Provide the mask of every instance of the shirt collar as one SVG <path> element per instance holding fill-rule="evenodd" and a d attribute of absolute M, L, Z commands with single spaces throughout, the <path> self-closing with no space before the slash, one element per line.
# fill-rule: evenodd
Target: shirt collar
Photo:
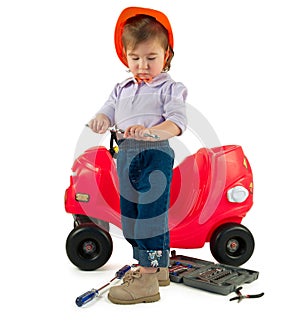
<path fill-rule="evenodd" d="M 156 87 L 171 79 L 170 75 L 169 74 L 164 72 L 158 75 L 151 80 L 151 82 L 143 82 L 150 87 Z M 134 77 L 130 77 L 121 83 L 120 82 L 120 87 L 124 87 L 128 84 L 130 83 L 134 83 L 136 84 L 138 83 L 136 79 Z"/>

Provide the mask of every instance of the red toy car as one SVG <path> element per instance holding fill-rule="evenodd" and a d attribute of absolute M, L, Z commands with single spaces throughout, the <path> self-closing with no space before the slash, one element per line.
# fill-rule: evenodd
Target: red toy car
<path fill-rule="evenodd" d="M 177 166 L 173 170 L 171 189 L 169 214 L 170 244 L 171 248 L 201 248 L 206 242 L 210 242 L 210 249 L 214 258 L 220 263 L 238 266 L 246 262 L 252 255 L 254 248 L 254 240 L 250 231 L 240 223 L 253 204 L 253 179 L 251 167 L 241 147 L 236 145 L 229 145 L 212 148 L 201 148 L 194 154 L 187 157 Z M 70 233 L 66 242 L 66 251 L 71 262 L 82 270 L 94 270 L 105 264 L 109 259 L 112 253 L 113 245 L 109 230 L 109 223 L 121 228 L 118 183 L 112 139 L 110 149 L 102 146 L 93 147 L 87 150 L 75 160 L 72 169 L 73 173 L 70 179 L 70 184 L 65 193 L 65 210 L 74 216 L 74 228 Z"/>

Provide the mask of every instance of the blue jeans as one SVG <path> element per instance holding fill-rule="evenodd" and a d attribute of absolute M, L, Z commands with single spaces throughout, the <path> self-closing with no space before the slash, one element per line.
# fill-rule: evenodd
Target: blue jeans
<path fill-rule="evenodd" d="M 133 248 L 133 256 L 141 266 L 150 267 L 167 267 L 169 264 L 169 237 L 168 216 L 170 189 L 174 159 L 174 152 L 167 141 L 152 142 L 129 139 L 119 140 L 119 150 L 117 158 L 117 168 L 120 186 L 120 205 L 123 235 Z"/>

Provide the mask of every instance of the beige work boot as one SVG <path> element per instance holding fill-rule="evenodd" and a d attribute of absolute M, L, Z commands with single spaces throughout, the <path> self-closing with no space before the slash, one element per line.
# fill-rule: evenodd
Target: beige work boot
<path fill-rule="evenodd" d="M 170 283 L 169 272 L 169 268 L 167 267 L 159 267 L 159 269 L 156 273 L 157 278 L 158 280 L 159 286 L 168 286 Z M 137 270 L 141 267 L 137 264 L 130 270 Z"/>
<path fill-rule="evenodd" d="M 139 269 L 127 272 L 123 279 L 123 284 L 116 286 L 111 287 L 109 291 L 108 298 L 111 302 L 118 304 L 128 304 L 145 303 L 158 301 L 160 299 L 159 286 L 157 278 L 156 273 L 147 274 L 141 273 Z"/>
<path fill-rule="evenodd" d="M 160 267 L 158 272 L 156 274 L 158 280 L 159 286 L 167 286 L 170 284 L 169 271 L 169 267 L 163 268 Z"/>

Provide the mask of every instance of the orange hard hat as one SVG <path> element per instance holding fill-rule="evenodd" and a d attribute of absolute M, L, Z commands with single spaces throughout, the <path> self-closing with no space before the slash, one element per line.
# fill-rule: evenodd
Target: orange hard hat
<path fill-rule="evenodd" d="M 159 11 L 153 9 L 137 7 L 128 7 L 123 10 L 120 15 L 118 19 L 116 24 L 114 38 L 116 51 L 119 58 L 124 65 L 128 67 L 128 65 L 123 55 L 123 49 L 122 36 L 123 30 L 126 20 L 137 15 L 141 14 L 151 16 L 153 17 L 160 23 L 165 27 L 168 32 L 168 39 L 170 47 L 173 49 L 173 42 L 174 44 L 172 29 L 169 21 L 166 15 Z"/>

